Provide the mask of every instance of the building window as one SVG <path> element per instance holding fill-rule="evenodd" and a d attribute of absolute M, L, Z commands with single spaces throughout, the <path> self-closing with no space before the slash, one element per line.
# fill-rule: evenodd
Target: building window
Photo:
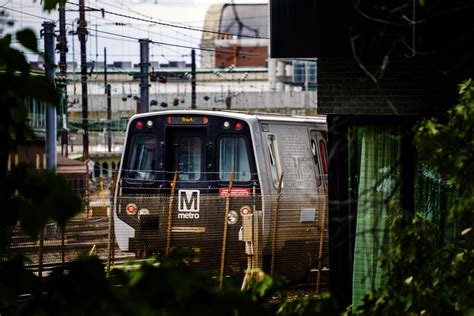
<path fill-rule="evenodd" d="M 109 175 L 109 166 L 107 162 L 104 162 L 102 165 L 102 174 L 104 177 L 108 177 Z"/>

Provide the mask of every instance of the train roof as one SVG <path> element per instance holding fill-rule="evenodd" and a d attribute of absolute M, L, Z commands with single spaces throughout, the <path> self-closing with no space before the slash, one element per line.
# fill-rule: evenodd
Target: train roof
<path fill-rule="evenodd" d="M 164 111 L 150 112 L 133 115 L 131 119 L 151 117 L 159 115 L 159 116 L 168 115 L 201 115 L 218 116 L 239 119 L 247 121 L 251 120 L 283 122 L 313 123 L 326 124 L 326 116 L 321 115 L 313 116 L 307 116 L 287 115 L 270 113 L 250 112 L 244 112 L 224 110 L 208 111 L 210 110 L 166 110 Z"/>

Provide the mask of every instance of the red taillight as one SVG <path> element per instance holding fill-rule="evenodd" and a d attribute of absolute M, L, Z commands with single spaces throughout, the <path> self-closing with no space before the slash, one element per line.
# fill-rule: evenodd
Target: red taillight
<path fill-rule="evenodd" d="M 167 123 L 170 124 L 172 123 L 172 117 L 170 116 L 168 117 L 167 118 Z"/>
<path fill-rule="evenodd" d="M 126 206 L 126 210 L 129 215 L 133 215 L 137 213 L 137 208 L 136 204 L 131 203 Z"/>
<path fill-rule="evenodd" d="M 208 122 L 208 118 L 207 117 L 203 117 L 202 119 L 202 123 L 205 124 L 209 123 Z"/>
<path fill-rule="evenodd" d="M 136 128 L 139 129 L 143 128 L 144 125 L 143 122 L 139 121 L 136 123 Z"/>
<path fill-rule="evenodd" d="M 252 208 L 251 210 L 250 206 L 243 206 L 242 208 L 241 206 L 240 212 L 242 216 L 248 215 L 252 214 Z"/>
<path fill-rule="evenodd" d="M 242 123 L 238 122 L 235 124 L 235 129 L 238 130 L 242 129 L 243 125 L 242 127 Z"/>

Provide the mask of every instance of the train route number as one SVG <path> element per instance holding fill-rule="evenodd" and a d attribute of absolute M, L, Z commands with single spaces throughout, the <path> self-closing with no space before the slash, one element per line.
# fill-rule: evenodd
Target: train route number
<path fill-rule="evenodd" d="M 200 190 L 178 190 L 178 219 L 199 219 L 200 195 Z"/>

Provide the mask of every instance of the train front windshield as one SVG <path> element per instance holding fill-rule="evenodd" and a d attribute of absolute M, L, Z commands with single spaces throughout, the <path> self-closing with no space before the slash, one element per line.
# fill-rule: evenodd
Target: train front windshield
<path fill-rule="evenodd" d="M 184 116 L 155 116 L 146 118 L 135 119 L 130 125 L 122 175 L 124 183 L 123 188 L 137 191 L 144 187 L 160 189 L 165 189 L 176 172 L 181 186 L 204 186 L 212 190 L 227 185 L 233 172 L 235 182 L 242 186 L 248 186 L 256 180 L 255 174 L 256 170 L 252 152 L 250 132 L 248 124 L 241 120 L 222 117 Z"/>

